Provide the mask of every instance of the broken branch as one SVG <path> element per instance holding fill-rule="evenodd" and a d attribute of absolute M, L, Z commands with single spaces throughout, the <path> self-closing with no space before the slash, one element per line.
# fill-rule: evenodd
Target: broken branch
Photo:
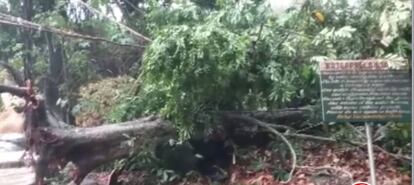
<path fill-rule="evenodd" d="M 145 48 L 145 46 L 132 44 L 125 44 L 114 42 L 104 38 L 81 34 L 72 31 L 68 31 L 61 29 L 55 28 L 48 26 L 42 25 L 25 20 L 19 17 L 17 17 L 1 13 L 0 14 L 0 24 L 3 24 L 16 26 L 39 31 L 43 32 L 47 32 L 56 34 L 69 37 L 83 39 L 89 40 L 106 42 L 114 45 L 141 48 Z"/>
<path fill-rule="evenodd" d="M 26 97 L 28 95 L 27 92 L 27 88 L 19 87 L 14 87 L 10 86 L 0 85 L 0 93 L 9 93 L 11 94 L 19 97 L 22 98 Z"/>
<path fill-rule="evenodd" d="M 150 42 L 153 41 L 149 38 L 145 36 L 140 33 L 139 33 L 131 28 L 121 23 L 114 21 L 113 21 L 114 23 L 123 28 L 126 29 L 126 30 L 139 38 L 140 38 L 146 41 L 146 42 Z M 92 7 L 88 4 L 80 0 L 77 0 L 76 2 L 82 5 L 92 12 L 99 15 L 100 16 L 108 19 L 111 20 L 105 15 L 96 9 Z"/>

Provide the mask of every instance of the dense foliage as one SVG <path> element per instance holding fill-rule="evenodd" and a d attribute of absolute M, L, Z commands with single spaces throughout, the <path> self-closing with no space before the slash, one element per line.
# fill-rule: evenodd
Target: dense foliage
<path fill-rule="evenodd" d="M 156 3 L 151 4 L 147 17 L 149 29 L 154 40 L 145 53 L 142 73 L 139 80 L 141 84 L 138 96 L 127 97 L 128 105 L 121 104 L 123 108 L 118 110 L 129 116 L 133 115 L 137 116 L 148 113 L 159 113 L 173 120 L 185 137 L 195 127 L 213 122 L 211 118 L 212 113 L 219 110 L 271 110 L 288 106 L 297 106 L 315 103 L 318 98 L 317 62 L 329 59 L 343 59 L 386 58 L 401 61 L 411 53 L 410 42 L 410 28 L 411 6 L 408 1 L 364 1 L 359 5 L 349 5 L 346 0 L 340 1 L 323 1 L 319 3 L 306 2 L 301 8 L 291 9 L 283 14 L 275 15 L 266 3 L 247 1 L 216 1 L 214 8 L 185 1 L 177 6 L 161 6 Z M 315 11 L 321 12 L 326 19 L 322 22 L 317 21 L 310 15 Z"/>
<path fill-rule="evenodd" d="M 126 76 L 121 76 L 114 78 L 107 78 L 94 83 L 90 83 L 80 88 L 79 93 L 78 104 L 72 109 L 72 113 L 76 116 L 75 124 L 78 126 L 85 127 L 96 126 L 111 120 L 110 113 L 113 107 L 118 103 L 119 97 L 128 92 L 131 88 L 131 83 L 133 83 L 133 78 Z"/>
<path fill-rule="evenodd" d="M 22 69 L 25 55 L 29 53 L 33 59 L 33 76 L 37 81 L 48 72 L 50 65 L 54 62 L 50 58 L 51 45 L 62 46 L 62 70 L 63 82 L 57 84 L 61 99 L 67 100 L 72 113 L 77 116 L 78 126 L 90 126 L 107 122 L 113 123 L 130 120 L 149 114 L 159 114 L 173 122 L 182 139 L 187 139 L 193 134 L 205 131 L 216 123 L 216 113 L 220 111 L 270 110 L 320 104 L 318 62 L 333 59 L 352 59 L 385 58 L 395 61 L 396 65 L 411 59 L 411 0 L 363 0 L 351 4 L 349 0 L 337 0 L 305 1 L 301 5 L 279 12 L 269 6 L 270 0 L 174 0 L 90 0 L 87 6 L 77 4 L 73 1 L 59 0 L 33 1 L 33 22 L 87 35 L 99 37 L 122 44 L 143 44 L 142 40 L 136 38 L 116 24 L 115 20 L 147 36 L 152 40 L 143 48 L 115 46 L 109 43 L 63 37 L 54 35 L 52 40 L 40 31 L 32 31 L 33 49 L 28 52 L 23 41 L 24 29 L 0 25 L 0 59 L 17 69 Z M 393 153 L 409 153 L 411 146 L 411 125 L 404 123 L 390 123 L 380 130 L 380 144 Z M 20 17 L 23 13 L 19 1 L 0 0 L 0 12 Z M 355 131 L 343 125 L 333 125 L 327 133 L 333 138 L 354 139 Z M 130 163 L 135 169 L 147 165 L 147 153 L 143 152 Z M 158 175 L 168 180 L 170 171 L 158 171 Z M 93 9 L 101 11 L 105 16 L 98 15 Z M 120 15 L 115 14 L 119 9 Z"/>

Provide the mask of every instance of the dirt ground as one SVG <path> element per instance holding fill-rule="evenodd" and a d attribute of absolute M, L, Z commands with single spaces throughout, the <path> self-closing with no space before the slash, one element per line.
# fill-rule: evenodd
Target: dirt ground
<path fill-rule="evenodd" d="M 231 166 L 228 172 L 230 177 L 223 185 L 320 185 L 350 185 L 354 182 L 360 181 L 367 182 L 369 179 L 369 171 L 367 159 L 367 153 L 365 148 L 357 148 L 349 149 L 349 147 L 341 147 L 331 144 L 324 144 L 317 147 L 304 147 L 300 155 L 298 153 L 299 162 L 292 178 L 288 183 L 284 183 L 273 176 L 275 163 L 282 163 L 272 151 L 268 150 L 256 150 L 253 155 L 262 159 L 263 167 L 259 170 L 250 170 L 248 160 L 242 161 L 238 161 L 236 165 Z M 376 161 L 375 160 L 377 178 L 377 185 L 411 185 L 412 179 L 409 171 L 402 171 L 403 162 L 394 158 L 383 152 L 379 151 L 375 151 Z M 144 172 L 126 172 L 118 179 L 125 184 L 132 185 L 145 184 L 144 179 L 148 177 L 148 174 Z M 192 178 L 188 177 L 170 184 L 177 185 L 206 185 L 210 184 L 206 178 Z M 95 179 L 104 185 L 109 173 L 94 174 Z M 286 166 L 286 170 L 289 170 L 290 160 L 285 161 L 283 166 Z"/>

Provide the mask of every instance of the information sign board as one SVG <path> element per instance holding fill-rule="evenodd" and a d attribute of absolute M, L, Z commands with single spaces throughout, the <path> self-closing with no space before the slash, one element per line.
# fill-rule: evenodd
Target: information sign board
<path fill-rule="evenodd" d="M 338 61 L 325 61 L 320 63 L 321 97 L 323 110 L 323 120 L 329 122 L 383 122 L 390 121 L 411 122 L 411 76 L 408 69 L 392 69 L 390 61 L 384 60 L 340 60 Z"/>

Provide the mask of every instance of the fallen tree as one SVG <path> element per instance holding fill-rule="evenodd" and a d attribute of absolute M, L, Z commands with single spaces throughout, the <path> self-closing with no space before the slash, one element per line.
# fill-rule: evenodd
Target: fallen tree
<path fill-rule="evenodd" d="M 153 138 L 161 138 L 167 136 L 174 136 L 174 131 L 169 123 L 157 117 L 151 116 L 128 122 L 100 126 L 92 128 L 75 128 L 66 130 L 50 128 L 41 128 L 38 130 L 40 143 L 39 154 L 39 158 L 36 163 L 36 182 L 42 182 L 42 178 L 46 176 L 51 164 L 55 167 L 64 167 L 68 162 L 72 162 L 76 168 L 75 176 L 73 180 L 75 184 L 80 184 L 85 176 L 91 171 L 102 164 L 112 161 L 116 159 L 128 157 L 129 154 L 138 151 L 149 142 L 153 141 Z M 130 138 L 134 138 L 133 144 L 129 144 Z"/>
<path fill-rule="evenodd" d="M 150 141 L 154 138 L 174 135 L 174 130 L 168 122 L 154 116 L 147 117 L 128 122 L 101 126 L 92 128 L 77 128 L 57 122 L 53 115 L 48 114 L 44 102 L 39 96 L 35 98 L 30 92 L 30 88 L 0 86 L 0 92 L 8 92 L 12 94 L 27 99 L 27 104 L 25 110 L 25 126 L 24 126 L 28 149 L 30 153 L 34 153 L 39 156 L 37 160 L 33 161 L 36 177 L 35 181 L 37 185 L 43 184 L 43 178 L 58 167 L 64 167 L 68 162 L 72 162 L 76 168 L 76 173 L 73 180 L 75 184 L 80 184 L 85 176 L 92 170 L 104 163 L 121 158 L 126 157 L 132 152 L 139 151 L 146 141 Z M 136 139 L 133 145 L 127 144 L 131 137 Z"/>
<path fill-rule="evenodd" d="M 37 160 L 33 162 L 36 175 L 36 184 L 41 185 L 45 176 L 51 175 L 52 172 L 59 168 L 63 168 L 70 162 L 74 164 L 76 168 L 76 172 L 73 178 L 74 184 L 80 184 L 85 176 L 92 170 L 105 163 L 118 159 L 127 157 L 130 153 L 139 151 L 147 144 L 144 142 L 152 141 L 156 138 L 175 137 L 175 130 L 169 122 L 155 116 L 150 116 L 127 122 L 114 124 L 108 124 L 91 128 L 77 128 L 63 123 L 49 113 L 41 96 L 35 96 L 29 82 L 28 87 L 18 87 L 0 86 L 0 92 L 7 92 L 26 99 L 27 103 L 24 111 L 25 117 L 25 132 L 29 153 L 34 153 L 39 156 Z M 308 109 L 290 109 L 283 111 L 261 113 L 257 112 L 239 112 L 236 114 L 254 116 L 265 119 L 275 119 L 280 121 L 289 120 L 300 115 L 306 119 Z M 127 145 L 132 137 L 135 142 L 131 145 Z"/>
<path fill-rule="evenodd" d="M 64 123 L 50 113 L 41 96 L 35 96 L 29 82 L 27 87 L 13 87 L 0 85 L 0 93 L 7 92 L 26 99 L 26 105 L 24 111 L 25 118 L 24 127 L 26 139 L 26 144 L 29 154 L 34 153 L 38 155 L 37 160 L 32 160 L 36 175 L 36 185 L 42 185 L 44 177 L 51 175 L 59 169 L 64 168 L 70 161 L 75 167 L 75 172 L 73 178 L 73 184 L 80 184 L 86 175 L 93 170 L 101 165 L 114 160 L 127 157 L 132 153 L 136 153 L 142 150 L 149 142 L 153 143 L 155 139 L 160 139 L 176 137 L 175 130 L 171 123 L 156 116 L 150 116 L 127 122 L 112 124 L 106 124 L 98 127 L 82 128 L 78 128 Z M 303 108 L 292 108 L 275 111 L 250 111 L 239 112 L 233 111 L 217 112 L 221 119 L 221 123 L 225 130 L 225 134 L 232 138 L 236 130 L 244 130 L 245 133 L 255 133 L 261 129 L 252 129 L 252 127 L 258 127 L 263 128 L 269 133 L 278 135 L 288 145 L 291 150 L 293 160 L 292 164 L 291 175 L 295 167 L 295 154 L 293 149 L 285 137 L 293 138 L 318 140 L 324 142 L 340 142 L 334 139 L 314 136 L 302 134 L 298 134 L 297 129 L 302 129 L 303 125 L 299 124 L 316 118 L 315 107 L 307 107 Z M 116 182 L 116 174 L 113 178 L 111 175 L 110 181 Z M 277 129 L 288 132 L 282 133 L 275 129 Z M 363 144 L 358 143 L 360 147 Z"/>

